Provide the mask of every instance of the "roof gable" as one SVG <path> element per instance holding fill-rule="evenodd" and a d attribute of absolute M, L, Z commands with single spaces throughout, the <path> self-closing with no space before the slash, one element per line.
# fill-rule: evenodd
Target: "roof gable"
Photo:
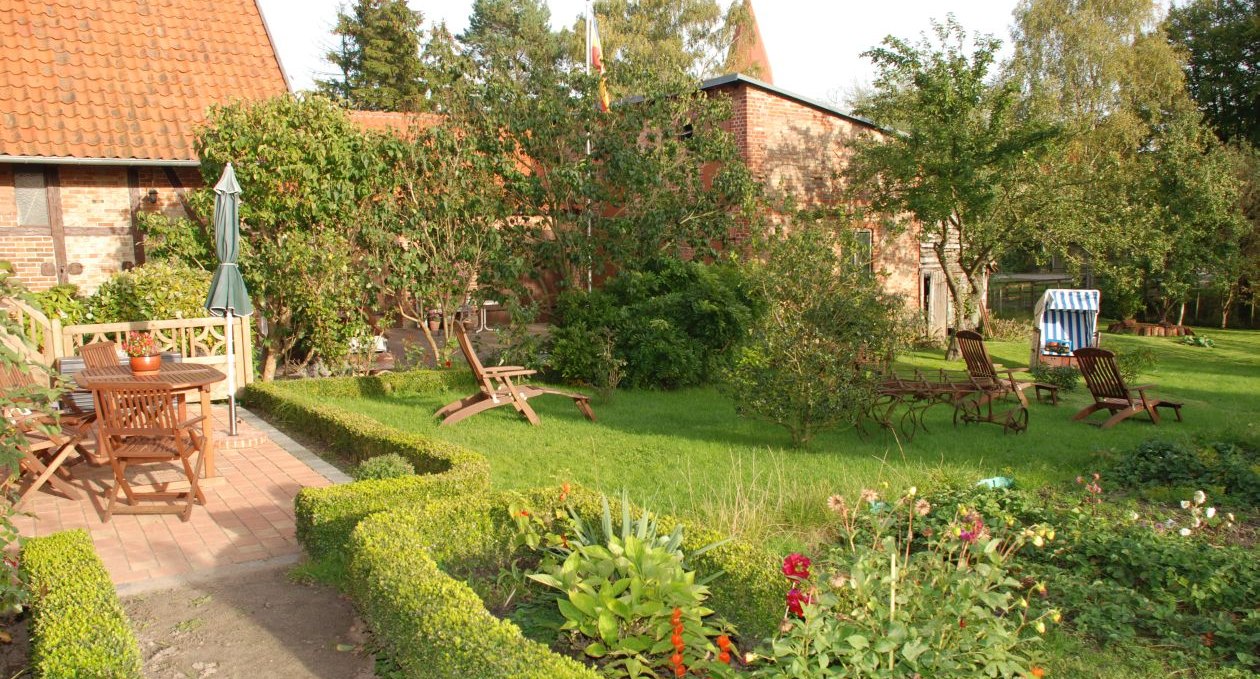
<path fill-rule="evenodd" d="M 192 137 L 210 104 L 269 98 L 289 90 L 256 0 L 7 0 L 5 11 L 0 12 L 0 158 L 95 159 L 196 161 Z"/>

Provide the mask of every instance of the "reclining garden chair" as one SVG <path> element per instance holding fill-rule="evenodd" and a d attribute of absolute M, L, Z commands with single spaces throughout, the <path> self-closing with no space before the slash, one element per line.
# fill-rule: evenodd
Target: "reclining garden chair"
<path fill-rule="evenodd" d="M 988 353 L 981 335 L 973 331 L 964 330 L 957 332 L 956 337 L 967 366 L 968 372 L 974 382 L 985 387 L 991 398 L 999 398 L 1013 393 L 1023 406 L 1028 406 L 1028 401 L 1023 392 L 1030 388 L 1034 388 L 1038 401 L 1042 400 L 1044 391 L 1048 394 L 1052 403 L 1057 405 L 1058 386 L 1038 382 L 1020 381 L 1015 378 L 1016 373 L 1028 372 L 1028 368 L 1006 368 L 993 362 Z"/>
<path fill-rule="evenodd" d="M 540 425 L 539 415 L 527 404 L 527 399 L 544 394 L 553 394 L 572 399 L 577 407 L 588 420 L 595 421 L 595 416 L 586 395 L 520 383 L 515 380 L 536 374 L 537 371 L 518 366 L 496 366 L 487 368 L 482 365 L 474 350 L 462 322 L 457 321 L 452 328 L 464 356 L 479 386 L 477 393 L 446 405 L 434 414 L 442 419 L 440 426 L 451 424 L 496 407 L 511 405 L 533 425 Z"/>
<path fill-rule="evenodd" d="M 1095 412 L 1105 409 L 1111 413 L 1111 417 L 1101 424 L 1101 428 L 1107 429 L 1127 418 L 1145 411 L 1155 425 L 1161 420 L 1157 408 L 1170 408 L 1174 410 L 1178 421 L 1182 421 L 1181 412 L 1182 403 L 1154 398 L 1147 393 L 1154 385 L 1127 386 L 1118 368 L 1114 353 L 1108 350 L 1090 347 L 1077 349 L 1074 354 L 1087 386 L 1095 402 L 1078 412 L 1073 419 L 1083 420 Z"/>

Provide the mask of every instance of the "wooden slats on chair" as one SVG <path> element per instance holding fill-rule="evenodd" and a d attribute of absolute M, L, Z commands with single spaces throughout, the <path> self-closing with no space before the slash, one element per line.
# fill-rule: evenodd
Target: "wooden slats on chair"
<path fill-rule="evenodd" d="M 116 343 L 109 341 L 89 343 L 81 347 L 79 352 L 87 369 L 102 368 L 108 368 L 118 366 L 120 362 Z"/>
<path fill-rule="evenodd" d="M 180 421 L 176 398 L 171 385 L 160 383 L 106 383 L 93 386 L 103 442 L 114 474 L 115 484 L 109 491 L 106 522 L 116 513 L 178 513 L 185 522 L 190 518 L 194 502 L 206 503 L 198 482 L 205 456 L 205 442 L 197 426 L 203 417 Z M 168 491 L 164 490 L 145 491 L 135 488 L 126 476 L 127 468 L 145 464 L 179 462 L 189 486 L 187 490 Z M 127 506 L 116 507 L 120 489 L 126 499 Z M 141 505 L 142 501 L 160 501 L 155 505 Z M 196 464 L 191 463 L 195 454 L 197 458 Z"/>
<path fill-rule="evenodd" d="M 1159 407 L 1174 409 L 1178 422 L 1182 420 L 1181 411 L 1182 403 L 1157 398 L 1148 393 L 1155 385 L 1139 385 L 1131 387 L 1127 386 L 1118 366 L 1114 352 L 1094 347 L 1076 349 L 1074 354 L 1087 386 L 1095 402 L 1078 412 L 1073 419 L 1082 420 L 1100 410 L 1107 410 L 1112 416 L 1100 425 L 1105 430 L 1134 415 L 1145 412 L 1154 424 L 1160 423 Z"/>
<path fill-rule="evenodd" d="M 527 403 L 527 399 L 544 394 L 552 394 L 572 399 L 582 414 L 589 420 L 594 421 L 595 417 L 587 395 L 526 384 L 517 383 L 517 378 L 533 376 L 537 372 L 520 366 L 498 366 L 487 368 L 482 365 L 461 322 L 456 322 L 453 329 L 460 348 L 479 386 L 479 392 L 450 403 L 435 413 L 436 417 L 443 418 L 439 426 L 451 424 L 496 407 L 511 405 L 533 425 L 541 424 L 538 415 Z"/>

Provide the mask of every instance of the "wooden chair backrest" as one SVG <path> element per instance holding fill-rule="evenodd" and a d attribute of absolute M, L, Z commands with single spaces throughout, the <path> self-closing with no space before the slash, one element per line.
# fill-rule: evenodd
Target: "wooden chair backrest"
<path fill-rule="evenodd" d="M 988 381 L 995 384 L 999 382 L 998 375 L 991 359 L 987 352 L 982 336 L 974 331 L 964 330 L 956 332 L 956 337 L 970 376 L 978 381 Z"/>
<path fill-rule="evenodd" d="M 102 341 L 84 345 L 80 350 L 80 355 L 87 369 L 108 368 L 119 366 L 119 360 L 116 343 L 109 341 Z"/>
<path fill-rule="evenodd" d="M 169 384 L 155 382 L 143 384 L 127 383 L 105 383 L 94 386 L 93 391 L 95 398 L 101 435 L 108 440 L 130 436 L 153 437 L 178 437 L 179 421 L 175 396 Z"/>
<path fill-rule="evenodd" d="M 1126 386 L 1117 365 L 1114 352 L 1096 347 L 1079 348 L 1073 354 L 1077 361 L 1087 386 L 1095 399 L 1114 399 L 1130 401 L 1130 391 Z"/>
<path fill-rule="evenodd" d="M 0 369 L 0 389 L 6 390 L 32 387 L 37 386 L 33 377 L 19 366 L 10 364 L 4 364 Z"/>
<path fill-rule="evenodd" d="M 462 321 L 456 319 L 452 328 L 464 357 L 478 383 L 487 394 L 495 391 L 494 386 L 486 376 L 484 367 L 477 355 Z"/>

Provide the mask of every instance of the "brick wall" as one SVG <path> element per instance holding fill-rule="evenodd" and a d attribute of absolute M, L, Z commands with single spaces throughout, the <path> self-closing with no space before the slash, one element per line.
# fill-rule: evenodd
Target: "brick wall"
<path fill-rule="evenodd" d="M 121 166 L 94 166 L 60 165 L 58 171 L 67 267 L 79 264 L 81 273 L 67 273 L 67 282 L 77 285 L 84 294 L 89 294 L 113 274 L 135 263 L 136 257 L 131 228 L 131 192 L 128 186 L 128 168 Z M 57 284 L 56 276 L 43 274 L 40 268 L 55 264 L 54 242 L 49 227 L 17 227 L 12 165 L 0 165 L 0 259 L 13 262 L 19 279 L 35 291 Z M 177 191 L 163 168 L 137 168 L 141 211 L 161 211 L 171 216 L 184 216 L 185 212 Z M 201 178 L 196 168 L 175 168 L 179 184 L 189 189 L 201 187 Z M 157 190 L 155 204 L 147 201 L 149 190 Z"/>
<path fill-rule="evenodd" d="M 715 94 L 730 97 L 733 113 L 727 128 L 732 132 L 750 170 L 756 178 L 764 184 L 774 212 L 770 215 L 772 224 L 783 225 L 787 220 L 782 208 L 791 200 L 798 208 L 843 204 L 843 187 L 839 175 L 849 154 L 848 143 L 858 135 L 869 132 L 870 128 L 831 113 L 747 84 L 736 84 L 715 89 Z M 872 230 L 874 269 L 879 272 L 888 291 L 904 297 L 908 309 L 919 309 L 919 246 L 917 229 L 911 228 L 898 233 L 888 232 L 875 222 L 856 226 Z"/>

